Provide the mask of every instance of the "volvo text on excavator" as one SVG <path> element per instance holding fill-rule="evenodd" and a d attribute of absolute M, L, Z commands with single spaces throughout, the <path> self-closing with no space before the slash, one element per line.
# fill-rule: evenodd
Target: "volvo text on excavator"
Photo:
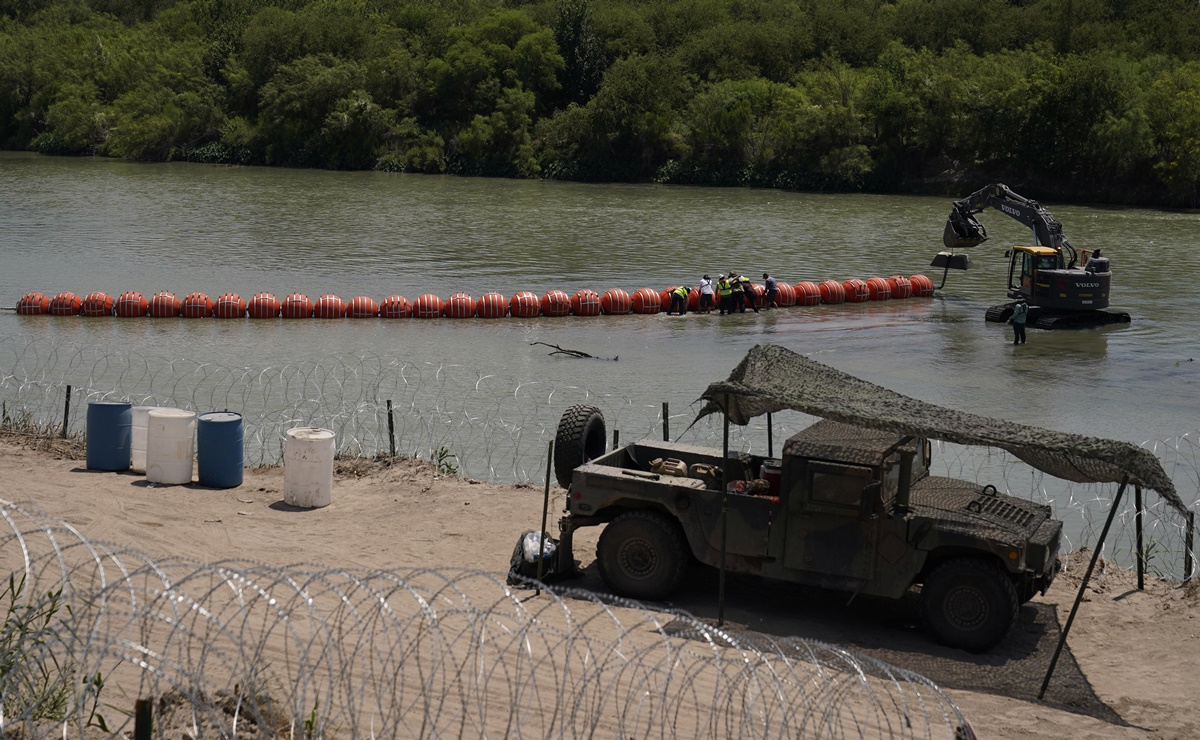
<path fill-rule="evenodd" d="M 1086 327 L 1131 321 L 1128 314 L 1108 311 L 1111 276 L 1109 259 L 1101 255 L 1100 250 L 1076 250 L 1063 233 L 1062 225 L 1040 203 L 1017 194 L 1003 184 L 993 184 L 955 202 L 944 230 L 943 241 L 949 252 L 940 252 L 931 265 L 948 269 L 969 269 L 970 261 L 966 254 L 956 254 L 954 250 L 976 246 L 988 239 L 985 227 L 974 216 L 991 206 L 1032 229 L 1035 244 L 1031 246 L 1014 246 L 1007 253 L 1010 259 L 1007 295 L 1011 300 L 1023 296 L 1030 306 L 1029 321 L 1032 326 L 1044 329 Z M 989 307 L 985 315 L 987 321 L 1004 322 L 1011 316 L 1013 302 Z"/>

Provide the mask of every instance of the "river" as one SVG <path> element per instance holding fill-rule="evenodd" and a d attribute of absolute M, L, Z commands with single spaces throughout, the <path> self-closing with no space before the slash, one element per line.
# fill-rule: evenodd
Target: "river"
<path fill-rule="evenodd" d="M 734 269 L 757 278 L 765 270 L 788 282 L 923 273 L 941 282 L 941 271 L 930 267 L 951 204 L 947 198 L 797 193 L 763 190 L 572 183 L 129 162 L 2 153 L 0 157 L 0 305 L 11 307 L 27 291 L 120 292 L 253 293 L 372 296 L 500 292 L 654 287 L 658 289 Z M 777 343 L 855 375 L 930 402 L 1053 429 L 1106 436 L 1138 443 L 1196 433 L 1200 426 L 1200 336 L 1194 323 L 1200 303 L 1200 213 L 1048 204 L 1077 248 L 1102 248 L 1113 264 L 1112 308 L 1132 314 L 1132 324 L 1077 331 L 1031 332 L 1027 346 L 1013 347 L 1007 326 L 983 322 L 985 307 L 1004 300 L 1008 245 L 1031 242 L 1029 230 L 995 210 L 980 215 L 993 239 L 972 250 L 973 269 L 953 274 L 932 299 L 778 310 L 734 316 L 640 316 L 556 319 L 267 321 L 80 319 L 0 315 L 0 355 L 18 348 L 85 348 L 90 355 L 60 379 L 85 384 L 101 372 L 92 358 L 136 357 L 149 366 L 180 361 L 242 373 L 353 356 L 358 373 L 364 356 L 429 368 L 422 383 L 437 382 L 437 367 L 492 380 L 509 393 L 527 383 L 564 391 L 539 402 L 547 408 L 522 420 L 545 429 L 559 399 L 594 397 L 642 410 L 647 419 L 627 422 L 637 433 L 647 432 L 662 402 L 671 403 L 673 424 L 686 425 L 689 406 L 711 381 L 725 377 L 750 346 Z M 542 341 L 617 361 L 552 357 Z M 67 361 L 41 357 L 32 363 L 44 369 Z M 0 357 L 1 375 L 15 360 Z M 1196 499 L 1195 483 L 1183 498 Z"/>

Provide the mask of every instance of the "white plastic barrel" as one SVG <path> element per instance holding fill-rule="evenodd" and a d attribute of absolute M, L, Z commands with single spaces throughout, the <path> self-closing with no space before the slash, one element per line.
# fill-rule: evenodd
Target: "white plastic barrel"
<path fill-rule="evenodd" d="M 335 434 L 332 430 L 317 428 L 295 428 L 287 431 L 284 455 L 284 502 L 289 505 L 306 508 L 318 508 L 331 504 L 333 465 L 335 450 Z"/>
<path fill-rule="evenodd" d="M 135 406 L 131 408 L 132 420 L 131 455 L 131 471 L 138 473 L 145 473 L 146 465 L 148 417 L 149 412 L 164 407 L 150 406 Z"/>
<path fill-rule="evenodd" d="M 152 409 L 148 414 L 146 464 L 146 477 L 149 482 L 173 485 L 186 484 L 192 482 L 195 432 L 195 412 L 171 408 Z"/>

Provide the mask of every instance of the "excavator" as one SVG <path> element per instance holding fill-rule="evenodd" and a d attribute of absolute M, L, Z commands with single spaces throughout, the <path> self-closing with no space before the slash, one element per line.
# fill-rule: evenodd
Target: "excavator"
<path fill-rule="evenodd" d="M 1028 320 L 1031 326 L 1043 329 L 1078 328 L 1130 322 L 1129 314 L 1108 311 L 1111 274 L 1109 260 L 1098 250 L 1076 250 L 1063 233 L 1062 225 L 1038 202 L 1019 195 L 1003 184 L 992 184 L 954 203 L 944 230 L 943 241 L 949 252 L 939 252 L 930 266 L 945 268 L 942 286 L 950 269 L 969 269 L 970 257 L 954 251 L 975 246 L 987 240 L 986 228 L 974 216 L 991 206 L 1032 229 L 1035 246 L 1014 246 L 1005 253 L 1010 259 L 1007 294 L 1010 299 L 1024 297 L 1030 308 Z M 1012 313 L 1013 302 L 989 307 L 985 315 L 987 321 L 1006 322 Z"/>

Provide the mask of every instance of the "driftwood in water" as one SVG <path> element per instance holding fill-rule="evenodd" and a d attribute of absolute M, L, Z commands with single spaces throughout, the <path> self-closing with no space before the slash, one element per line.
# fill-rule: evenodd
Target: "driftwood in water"
<path fill-rule="evenodd" d="M 575 357 L 598 359 L 610 359 L 617 362 L 619 355 L 612 358 L 596 358 L 592 355 L 588 353 L 576 350 L 568 349 L 563 348 L 557 345 L 537 341 L 530 343 L 530 346 L 541 345 L 553 348 L 555 350 L 549 355 L 562 354 Z"/>

